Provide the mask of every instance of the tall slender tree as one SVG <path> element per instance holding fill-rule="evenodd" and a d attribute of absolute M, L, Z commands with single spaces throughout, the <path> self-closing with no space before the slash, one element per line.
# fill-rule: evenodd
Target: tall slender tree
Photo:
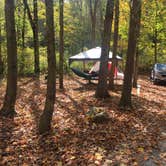
<path fill-rule="evenodd" d="M 33 32 L 33 36 L 34 50 L 34 71 L 37 76 L 40 72 L 39 54 L 39 46 L 38 31 L 38 0 L 33 0 L 33 17 L 31 14 L 30 8 L 27 2 L 27 0 L 23 0 L 23 2 L 27 11 L 29 21 Z"/>
<path fill-rule="evenodd" d="M 2 57 L 2 25 L 0 21 L 0 80 L 3 74 L 4 68 Z"/>
<path fill-rule="evenodd" d="M 139 44 L 138 46 L 139 42 L 138 44 L 139 40 L 141 25 L 141 10 L 142 12 L 141 7 L 143 5 L 140 5 L 140 8 L 138 10 L 138 17 L 137 24 L 138 26 L 136 34 L 137 32 L 136 36 L 137 34 L 137 41 L 136 54 L 134 60 L 134 67 L 133 82 L 133 87 L 136 88 L 137 88 L 138 75 L 139 61 Z"/>
<path fill-rule="evenodd" d="M 92 1 L 94 0 L 89 0 L 89 8 L 90 12 L 91 24 L 91 43 L 92 47 L 95 47 L 96 43 L 96 21 L 97 9 L 99 4 L 99 0 L 96 0 Z"/>
<path fill-rule="evenodd" d="M 5 98 L 3 106 L 0 112 L 1 115 L 6 116 L 13 116 L 15 113 L 15 106 L 17 90 L 17 49 L 16 34 L 15 25 L 14 8 L 15 10 L 14 4 L 14 0 L 5 0 L 5 17 L 6 25 L 7 43 L 7 63 L 8 67 L 7 72 L 7 85 Z"/>
<path fill-rule="evenodd" d="M 23 14 L 22 23 L 23 21 L 22 26 L 21 33 L 22 43 L 21 58 L 20 70 L 19 73 L 23 74 L 24 73 L 25 63 L 25 56 L 24 58 L 25 54 L 24 56 L 25 50 L 25 32 L 26 26 L 25 28 L 26 22 L 26 10 L 25 5 L 23 10 Z"/>
<path fill-rule="evenodd" d="M 64 0 L 59 0 L 59 6 L 60 10 L 59 19 L 60 31 L 59 36 L 60 40 L 59 45 L 59 52 L 60 56 L 58 57 L 60 57 L 59 64 L 59 88 L 62 89 L 64 88 L 63 81 L 63 70 L 64 64 L 63 66 L 64 62 L 64 27 L 63 20 L 64 4 Z"/>
<path fill-rule="evenodd" d="M 115 67 L 117 63 L 116 58 L 117 50 L 118 42 L 118 38 L 119 22 L 119 0 L 115 0 L 115 10 L 114 25 L 114 34 L 113 49 L 112 63 L 111 70 L 109 80 L 109 88 L 114 89 L 114 79 Z"/>
<path fill-rule="evenodd" d="M 120 106 L 125 107 L 132 107 L 131 95 L 132 87 L 132 79 L 134 64 L 134 57 L 136 53 L 136 48 L 137 44 L 138 34 L 139 25 L 137 24 L 139 19 L 139 13 L 141 5 L 141 0 L 131 0 L 130 3 L 131 6 L 130 11 L 130 19 L 128 39 L 128 44 L 127 57 L 125 69 L 124 76 L 124 80 L 122 94 L 120 101 Z"/>
<path fill-rule="evenodd" d="M 137 88 L 138 75 L 138 71 L 139 59 L 139 54 L 138 47 L 137 45 L 136 55 L 135 56 L 134 63 L 134 67 L 133 80 L 133 88 Z"/>
<path fill-rule="evenodd" d="M 104 17 L 103 12 L 103 7 L 104 5 L 102 0 L 99 1 L 100 5 L 99 4 L 100 8 L 99 10 L 100 12 L 100 30 L 101 40 L 103 36 L 103 27 L 104 19 L 103 15 Z"/>
<path fill-rule="evenodd" d="M 111 33 L 113 17 L 114 1 L 115 0 L 107 0 L 106 15 L 105 14 L 104 29 L 102 43 L 101 57 L 100 62 L 99 79 L 99 80 L 96 91 L 96 97 L 100 98 L 104 98 L 109 96 L 108 91 L 107 81 L 108 73 L 108 59 L 110 47 Z"/>
<path fill-rule="evenodd" d="M 40 71 L 39 58 L 39 44 L 38 29 L 38 0 L 33 0 L 33 4 L 34 8 L 33 11 L 34 9 L 34 22 L 33 20 L 34 24 L 33 32 L 34 38 L 33 36 L 34 42 L 34 51 L 35 61 L 34 65 L 35 73 L 36 74 L 38 75 Z"/>
<path fill-rule="evenodd" d="M 3 6 L 2 8 L 3 4 L 0 8 L 0 80 L 3 76 L 4 70 L 4 64 L 2 54 L 2 31 L 4 26 L 3 19 Z"/>
<path fill-rule="evenodd" d="M 40 118 L 39 127 L 39 133 L 42 134 L 50 130 L 51 126 L 51 122 L 54 109 L 55 97 L 56 89 L 55 85 L 56 71 L 55 73 L 56 67 L 55 51 L 55 47 L 54 28 L 54 17 L 53 4 L 53 0 L 45 0 L 46 10 L 46 22 L 47 40 L 47 48 L 48 66 L 48 71 L 47 88 L 47 92 L 45 106 L 43 113 Z"/>
<path fill-rule="evenodd" d="M 158 54 L 157 49 L 157 45 L 158 35 L 157 24 L 158 10 L 158 4 L 157 0 L 155 0 L 156 7 L 155 14 L 155 19 L 154 32 L 153 38 L 154 48 L 154 63 L 157 63 L 158 59 L 158 55 L 157 57 Z"/>

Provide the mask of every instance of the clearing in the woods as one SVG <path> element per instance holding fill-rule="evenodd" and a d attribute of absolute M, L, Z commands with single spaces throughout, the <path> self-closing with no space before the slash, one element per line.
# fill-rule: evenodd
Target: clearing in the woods
<path fill-rule="evenodd" d="M 42 78 L 39 80 L 35 78 L 21 78 L 19 81 L 16 109 L 18 114 L 13 119 L 1 118 L 0 121 L 0 165 L 47 165 L 83 165 L 130 165 L 134 166 L 141 165 L 166 165 L 166 141 L 166 126 L 166 85 L 153 85 L 146 76 L 142 76 L 138 83 L 141 85 L 140 94 L 139 96 L 134 88 L 133 91 L 133 109 L 130 111 L 122 112 L 118 106 L 121 94 L 122 82 L 118 82 L 113 92 L 110 91 L 111 97 L 104 100 L 97 100 L 94 96 L 96 85 L 87 83 L 86 81 L 80 80 L 76 77 L 65 77 L 65 90 L 61 91 L 57 90 L 57 94 L 55 108 L 53 117 L 51 134 L 43 137 L 37 135 L 37 126 L 39 118 L 44 106 L 46 87 L 46 81 Z M 96 123 L 92 122 L 91 117 L 89 113 L 94 107 L 106 112 L 110 119 L 103 123 Z M 0 108 L 2 105 L 5 90 L 5 82 L 0 82 Z"/>

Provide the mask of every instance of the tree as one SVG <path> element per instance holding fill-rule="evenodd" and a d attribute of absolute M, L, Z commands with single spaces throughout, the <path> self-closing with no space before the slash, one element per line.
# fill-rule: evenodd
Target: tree
<path fill-rule="evenodd" d="M 132 85 L 132 79 L 134 64 L 134 57 L 136 53 L 136 49 L 138 36 L 138 31 L 139 25 L 137 24 L 139 19 L 139 13 L 141 5 L 141 0 L 131 0 L 130 3 L 131 7 L 130 12 L 130 19 L 128 39 L 128 44 L 127 57 L 125 69 L 124 76 L 124 80 L 122 94 L 120 101 L 120 106 L 125 107 L 132 107 L 131 95 Z"/>
<path fill-rule="evenodd" d="M 25 56 L 24 58 L 25 54 L 24 56 L 25 52 L 25 32 L 26 26 L 25 28 L 26 24 L 26 9 L 24 5 L 23 14 L 22 22 L 21 33 L 22 42 L 21 47 L 22 47 L 21 50 L 21 62 L 20 66 L 19 73 L 24 74 L 25 62 Z"/>
<path fill-rule="evenodd" d="M 4 116 L 13 116 L 15 113 L 15 106 L 17 90 L 17 50 L 16 33 L 15 26 L 14 9 L 15 9 L 14 4 L 14 0 L 5 0 L 5 17 L 6 25 L 7 43 L 7 63 L 8 67 L 7 72 L 7 85 L 5 99 L 0 114 Z"/>
<path fill-rule="evenodd" d="M 136 88 L 137 88 L 138 73 L 139 58 L 139 51 L 138 42 L 137 42 L 136 53 L 134 60 L 134 67 L 133 82 L 133 87 Z M 137 31 L 136 32 L 137 40 L 138 41 L 140 35 L 141 21 L 141 6 L 143 5 L 140 5 L 138 9 L 138 18 L 137 22 L 138 20 L 137 24 L 138 28 L 136 29 Z"/>
<path fill-rule="evenodd" d="M 136 53 L 134 61 L 134 67 L 133 80 L 133 88 L 137 88 L 138 75 L 138 71 L 139 59 L 139 54 L 138 47 L 137 45 Z"/>
<path fill-rule="evenodd" d="M 115 11 L 114 26 L 114 36 L 113 47 L 113 51 L 112 62 L 110 75 L 109 80 L 109 88 L 114 89 L 114 79 L 115 67 L 117 63 L 116 58 L 117 50 L 118 42 L 118 38 L 119 22 L 119 0 L 115 0 Z"/>
<path fill-rule="evenodd" d="M 56 68 L 55 51 L 55 47 L 54 28 L 54 21 L 53 14 L 54 16 L 53 7 L 53 0 L 45 0 L 46 10 L 46 22 L 47 40 L 47 53 L 48 65 L 48 69 L 47 88 L 47 92 L 45 106 L 43 113 L 40 118 L 39 127 L 39 133 L 42 134 L 50 130 L 51 126 L 51 122 L 54 108 L 55 98 L 55 90 L 56 92 L 55 81 L 56 76 L 55 72 Z"/>
<path fill-rule="evenodd" d="M 96 43 L 96 19 L 97 9 L 99 1 L 100 0 L 94 0 L 94 3 L 93 0 L 89 0 L 89 8 L 90 12 L 91 24 L 91 43 L 92 47 L 95 47 Z"/>
<path fill-rule="evenodd" d="M 2 57 L 2 36 L 3 22 L 3 16 L 2 18 L 3 14 L 2 11 L 3 11 L 2 7 L 3 8 L 1 5 L 0 10 L 0 80 L 2 78 L 4 70 L 4 63 Z"/>
<path fill-rule="evenodd" d="M 64 64 L 63 66 L 64 60 L 64 31 L 63 18 L 64 2 L 64 0 L 59 0 L 60 15 L 59 16 L 60 31 L 59 38 L 60 36 L 59 49 L 59 55 L 60 53 L 59 58 L 60 56 L 59 63 L 59 85 L 60 89 L 61 89 L 65 88 L 63 86 L 63 68 Z"/>
<path fill-rule="evenodd" d="M 139 57 L 139 68 L 140 68 L 144 70 L 149 70 L 149 68 L 151 68 L 154 63 L 163 63 L 165 62 L 166 54 L 165 55 L 166 49 L 166 35 L 165 30 L 166 10 L 165 2 L 164 0 L 156 1 L 158 0 L 154 0 L 150 1 L 142 1 L 142 6 L 141 25 L 141 34 L 139 38 L 139 54 L 143 55 Z"/>
<path fill-rule="evenodd" d="M 3 74 L 4 68 L 4 66 L 2 58 L 2 25 L 0 21 L 0 80 Z"/>
<path fill-rule="evenodd" d="M 157 53 L 158 55 L 157 50 L 157 41 L 158 43 L 157 39 L 158 41 L 158 36 L 157 23 L 157 14 L 158 16 L 157 9 L 158 7 L 157 0 L 155 0 L 156 7 L 155 16 L 155 23 L 154 34 L 153 38 L 154 48 L 154 63 L 157 63 L 158 59 Z"/>
<path fill-rule="evenodd" d="M 99 80 L 96 91 L 96 97 L 100 98 L 104 98 L 109 96 L 108 91 L 107 83 L 108 71 L 108 59 L 110 47 L 111 31 L 112 27 L 113 15 L 114 4 L 114 0 L 108 0 L 107 2 L 106 13 L 104 23 L 104 29 L 102 43 L 101 55 L 100 64 L 99 76 Z"/>
<path fill-rule="evenodd" d="M 34 42 L 33 40 L 34 46 L 34 70 L 36 75 L 38 75 L 40 72 L 39 57 L 39 46 L 38 31 L 38 3 L 37 3 L 38 1 L 37 0 L 33 0 L 33 16 L 32 18 L 31 12 L 29 6 L 27 2 L 27 0 L 23 0 L 25 7 L 27 11 L 28 17 L 33 33 L 33 38 Z"/>

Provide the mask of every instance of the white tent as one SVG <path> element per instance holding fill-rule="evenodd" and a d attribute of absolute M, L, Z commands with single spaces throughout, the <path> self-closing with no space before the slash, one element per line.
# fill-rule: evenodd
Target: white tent
<path fill-rule="evenodd" d="M 70 64 L 74 61 L 84 61 L 89 60 L 87 61 L 91 60 L 95 61 L 100 60 L 101 52 L 101 48 L 99 47 L 95 47 L 97 48 L 93 48 L 89 50 L 82 52 L 69 58 L 69 64 Z M 109 60 L 113 59 L 112 58 L 112 52 L 109 52 Z M 117 57 L 116 55 L 117 60 L 122 60 L 122 59 L 121 57 L 117 55 Z"/>

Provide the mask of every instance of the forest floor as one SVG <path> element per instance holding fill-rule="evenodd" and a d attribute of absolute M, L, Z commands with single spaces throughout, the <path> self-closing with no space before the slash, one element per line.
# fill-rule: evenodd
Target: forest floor
<path fill-rule="evenodd" d="M 42 77 L 40 80 L 35 78 L 19 78 L 18 93 L 16 107 L 17 115 L 12 119 L 4 118 L 0 117 L 0 165 L 9 166 L 54 166 L 87 166 L 96 166 L 94 165 L 105 166 L 162 166 L 166 165 L 166 85 L 153 85 L 146 76 L 142 76 L 138 83 L 142 86 L 139 97 L 133 88 L 133 110 L 123 112 L 118 106 L 121 94 L 122 82 L 118 82 L 113 92 L 110 92 L 111 97 L 103 100 L 97 100 L 94 96 L 96 85 L 92 84 L 87 84 L 87 82 L 76 77 L 65 77 L 65 91 L 57 90 L 57 96 L 52 124 L 52 132 L 48 135 L 42 136 L 38 136 L 37 131 L 37 126 L 39 118 L 44 106 L 46 86 L 46 82 Z M 87 112 L 94 107 L 98 107 L 107 112 L 109 116 L 109 120 L 104 123 L 94 123 L 90 121 Z M 5 81 L 0 82 L 0 109 L 2 105 L 5 91 Z"/>

